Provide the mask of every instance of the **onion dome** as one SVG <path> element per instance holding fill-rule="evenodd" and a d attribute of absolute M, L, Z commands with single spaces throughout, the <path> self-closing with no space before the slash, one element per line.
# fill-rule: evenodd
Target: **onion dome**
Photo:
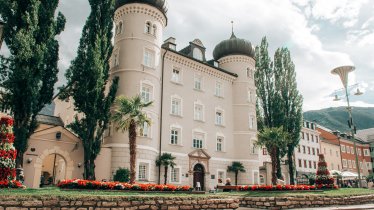
<path fill-rule="evenodd" d="M 126 4 L 137 3 L 147 4 L 151 6 L 155 7 L 158 9 L 166 16 L 167 10 L 167 5 L 166 0 L 116 0 L 115 7 L 115 9 L 117 9 L 122 6 Z"/>
<path fill-rule="evenodd" d="M 254 58 L 255 54 L 255 51 L 250 42 L 246 40 L 238 38 L 232 32 L 230 39 L 220 42 L 215 48 L 213 52 L 213 56 L 215 60 L 218 60 L 223 57 L 231 55 L 243 55 L 248 56 Z"/>

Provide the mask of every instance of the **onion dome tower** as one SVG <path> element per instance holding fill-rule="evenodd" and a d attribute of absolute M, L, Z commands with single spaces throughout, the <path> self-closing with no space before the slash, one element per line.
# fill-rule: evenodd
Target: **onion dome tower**
<path fill-rule="evenodd" d="M 258 155 L 254 146 L 256 139 L 257 130 L 256 121 L 256 89 L 254 80 L 255 64 L 255 51 L 250 42 L 244 39 L 237 38 L 232 30 L 232 34 L 229 39 L 221 41 L 215 48 L 213 52 L 213 57 L 219 63 L 219 67 L 233 73 L 238 75 L 237 79 L 233 82 L 233 92 L 232 90 L 233 103 L 234 135 L 233 144 L 238 145 L 236 149 L 238 151 L 236 159 L 249 159 L 258 160 Z M 254 162 L 246 163 L 248 168 L 257 168 L 258 164 L 255 160 Z"/>

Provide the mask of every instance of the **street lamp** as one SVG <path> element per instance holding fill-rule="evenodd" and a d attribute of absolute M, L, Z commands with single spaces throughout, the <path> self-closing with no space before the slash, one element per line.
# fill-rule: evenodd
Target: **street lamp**
<path fill-rule="evenodd" d="M 4 27 L 5 23 L 0 20 L 0 50 L 1 48 L 3 39 L 3 35 Z"/>
<path fill-rule="evenodd" d="M 348 89 L 348 75 L 349 73 L 354 71 L 356 67 L 352 66 L 342 66 L 336 68 L 331 71 L 332 74 L 337 75 L 339 76 L 343 84 L 345 92 L 345 94 L 347 102 L 347 108 L 349 115 L 349 120 L 348 124 L 351 130 L 351 134 L 353 139 L 354 147 L 354 151 L 356 162 L 358 177 L 359 181 L 358 182 L 358 186 L 361 187 L 361 182 L 360 167 L 358 159 L 358 155 L 357 153 L 355 135 L 356 129 L 353 123 L 352 113 L 352 109 L 350 105 Z M 355 94 L 356 95 L 362 95 L 362 93 L 358 88 Z M 334 101 L 338 100 L 338 98 L 336 94 L 335 97 Z"/>

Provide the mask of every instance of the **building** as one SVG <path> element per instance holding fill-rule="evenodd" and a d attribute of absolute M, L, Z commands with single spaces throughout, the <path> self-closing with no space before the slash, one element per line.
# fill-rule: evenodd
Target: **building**
<path fill-rule="evenodd" d="M 186 184 L 195 186 L 199 182 L 203 189 L 210 189 L 217 185 L 217 178 L 234 178 L 234 174 L 226 172 L 229 165 L 234 161 L 241 161 L 246 168 L 246 173 L 239 173 L 238 184 L 255 184 L 259 182 L 259 169 L 258 152 L 254 144 L 256 140 L 257 127 L 256 122 L 256 102 L 254 76 L 255 67 L 254 50 L 250 42 L 236 37 L 233 32 L 229 39 L 223 41 L 216 46 L 213 53 L 213 60 L 207 60 L 203 43 L 198 39 L 191 41 L 187 46 L 178 51 L 175 37 L 162 42 L 163 32 L 167 24 L 167 18 L 164 0 L 117 0 L 114 19 L 116 28 L 115 33 L 113 54 L 110 62 L 111 68 L 111 77 L 120 77 L 118 96 L 122 95 L 130 97 L 140 94 L 144 102 L 153 101 L 153 105 L 145 110 L 148 115 L 152 120 L 152 125 L 144 127 L 139 133 L 137 141 L 137 182 L 156 182 L 164 174 L 159 174 L 155 162 L 160 153 L 168 152 L 176 157 L 177 166 L 169 170 L 169 183 L 176 184 Z M 129 167 L 129 147 L 127 134 L 115 131 L 113 124 L 106 134 L 103 144 L 104 152 L 100 155 L 106 159 L 106 164 L 96 166 L 101 169 L 97 177 L 110 180 L 114 172 L 120 167 Z M 71 122 L 75 114 L 71 102 L 55 101 L 56 105 L 55 115 L 61 117 L 65 123 Z"/>
<path fill-rule="evenodd" d="M 332 132 L 332 131 L 326 128 L 319 125 L 318 124 L 317 130 L 320 134 L 320 143 L 321 153 L 324 154 L 327 165 L 328 170 L 334 170 L 341 171 L 342 169 L 342 164 L 340 148 L 340 144 L 339 137 L 335 136 Z"/>
<path fill-rule="evenodd" d="M 304 121 L 300 136 L 301 136 L 299 144 L 294 153 L 295 158 L 294 158 L 296 166 L 296 176 L 301 179 L 303 176 L 311 174 L 316 173 L 320 150 L 319 137 L 320 133 L 316 129 L 316 125 L 314 122 Z"/>
<path fill-rule="evenodd" d="M 361 130 L 357 131 L 357 137 L 361 139 L 362 141 L 366 142 L 370 145 L 370 149 L 371 161 L 373 164 L 374 160 L 374 128 L 370 128 L 370 129 Z M 374 165 L 372 164 L 371 163 L 372 167 L 371 171 L 373 174 L 374 169 Z"/>

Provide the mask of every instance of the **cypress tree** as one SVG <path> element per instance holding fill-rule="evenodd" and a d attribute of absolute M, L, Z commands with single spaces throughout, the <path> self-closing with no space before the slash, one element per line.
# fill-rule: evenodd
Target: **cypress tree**
<path fill-rule="evenodd" d="M 62 89 L 60 99 L 67 100 L 73 100 L 77 114 L 74 121 L 68 126 L 73 132 L 77 134 L 82 141 L 84 148 L 84 179 L 95 180 L 95 160 L 100 151 L 104 131 L 108 128 L 108 124 L 110 119 L 110 109 L 114 101 L 118 85 L 118 78 L 113 78 L 110 82 L 109 77 L 109 62 L 113 47 L 111 42 L 112 36 L 114 9 L 114 0 L 89 0 L 91 11 L 89 16 L 84 26 L 78 50 L 77 57 L 72 61 L 71 65 L 66 74 L 68 85 Z"/>
<path fill-rule="evenodd" d="M 55 14 L 59 0 L 50 0 L 46 1 L 36 0 L 0 0 L 0 16 L 6 24 L 4 30 L 4 40 L 10 52 L 10 57 L 0 56 L 1 87 L 3 88 L 2 95 L 2 105 L 11 111 L 14 117 L 14 132 L 16 139 L 14 145 L 18 152 L 16 161 L 18 167 L 23 167 L 23 155 L 27 148 L 29 138 L 37 126 L 36 116 L 46 104 L 51 103 L 54 90 L 54 86 L 57 80 L 59 54 L 59 45 L 56 37 L 64 30 L 66 19 L 60 12 L 56 17 Z"/>

